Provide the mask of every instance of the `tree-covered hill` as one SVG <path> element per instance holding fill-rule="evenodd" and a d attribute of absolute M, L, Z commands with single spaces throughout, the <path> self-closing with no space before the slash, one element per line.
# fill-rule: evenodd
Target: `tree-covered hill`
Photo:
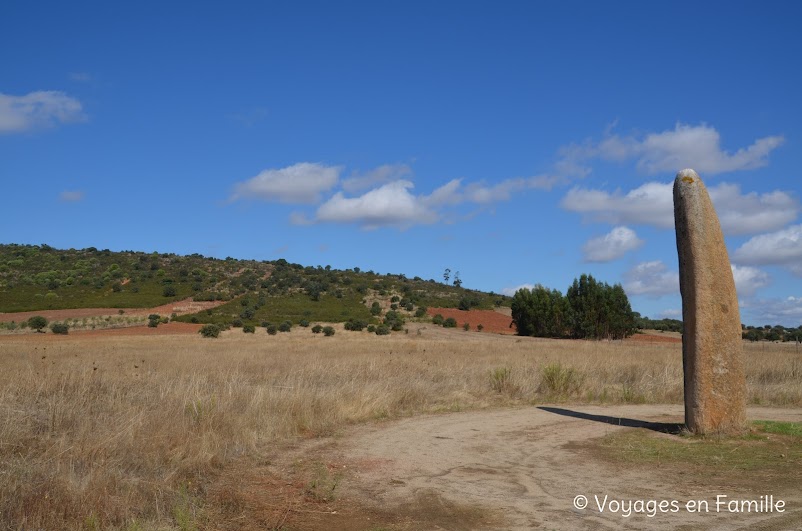
<path fill-rule="evenodd" d="M 190 297 L 199 301 L 229 301 L 215 309 L 184 317 L 197 322 L 227 322 L 237 318 L 256 323 L 287 318 L 334 321 L 370 316 L 370 304 L 380 300 L 385 307 L 395 303 L 400 311 L 413 311 L 421 307 L 491 308 L 509 304 L 510 298 L 416 277 L 411 279 L 402 274 L 379 274 L 358 269 L 337 270 L 327 266 L 305 266 L 284 260 L 268 261 L 211 258 L 196 254 L 187 256 L 129 251 L 117 252 L 92 248 L 60 250 L 47 245 L 1 244 L 0 249 L 0 312 L 11 312 L 79 308 L 148 308 Z"/>

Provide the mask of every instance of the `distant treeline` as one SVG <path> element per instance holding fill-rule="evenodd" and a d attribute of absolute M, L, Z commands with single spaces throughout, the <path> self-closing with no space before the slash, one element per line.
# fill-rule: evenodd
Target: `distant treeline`
<path fill-rule="evenodd" d="M 636 315 L 632 310 L 625 291 L 620 284 L 612 285 L 596 281 L 592 276 L 583 274 L 579 279 L 575 279 L 564 297 L 560 290 L 549 289 L 539 285 L 531 289 L 524 288 L 517 291 L 512 300 L 512 317 L 519 335 L 558 338 L 603 339 L 623 339 L 633 334 L 636 329 Z"/>
<path fill-rule="evenodd" d="M 802 341 L 802 326 L 795 328 L 778 325 L 753 326 L 749 325 L 742 325 L 742 335 L 743 339 L 753 341 L 759 341 L 763 340 L 772 341 Z M 641 316 L 636 312 L 635 322 L 638 329 L 644 329 L 675 332 L 683 333 L 683 324 L 681 320 L 671 319 L 665 319 L 655 320 Z"/>

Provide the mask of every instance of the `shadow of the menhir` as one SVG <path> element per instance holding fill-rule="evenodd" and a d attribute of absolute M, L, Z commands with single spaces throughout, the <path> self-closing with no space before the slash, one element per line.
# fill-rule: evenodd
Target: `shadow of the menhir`
<path fill-rule="evenodd" d="M 604 423 L 619 426 L 638 428 L 643 428 L 662 433 L 678 435 L 686 426 L 682 423 L 670 423 L 654 422 L 618 417 L 591 414 L 562 408 L 541 406 L 536 408 L 551 413 L 581 419 Z"/>

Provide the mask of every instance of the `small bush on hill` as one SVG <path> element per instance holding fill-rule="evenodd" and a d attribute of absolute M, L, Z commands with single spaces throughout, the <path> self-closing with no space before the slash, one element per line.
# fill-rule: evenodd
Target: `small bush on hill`
<path fill-rule="evenodd" d="M 330 326 L 327 326 L 322 329 L 324 335 L 328 337 L 328 336 L 332 336 L 336 333 L 334 328 Z"/>
<path fill-rule="evenodd" d="M 50 326 L 52 333 L 56 334 L 67 335 L 69 331 L 69 327 L 67 324 L 59 323 L 54 323 Z"/>
<path fill-rule="evenodd" d="M 456 328 L 457 324 L 456 320 L 454 318 L 450 317 L 443 321 L 442 326 L 446 328 Z"/>
<path fill-rule="evenodd" d="M 164 287 L 163 292 L 163 296 L 166 297 L 172 297 L 176 296 L 176 290 L 174 286 L 170 285 Z"/>
<path fill-rule="evenodd" d="M 243 333 L 255 333 L 255 326 L 253 325 L 244 325 L 243 328 Z"/>
<path fill-rule="evenodd" d="M 221 330 L 217 325 L 211 324 L 207 324 L 202 327 L 198 332 L 205 338 L 217 338 L 219 335 Z"/>
<path fill-rule="evenodd" d="M 311 328 L 313 333 L 317 334 L 322 332 L 323 328 L 321 325 L 316 325 Z"/>
<path fill-rule="evenodd" d="M 309 321 L 305 319 L 301 319 L 303 320 L 300 320 L 299 325 L 302 327 L 309 327 L 310 325 Z"/>
<path fill-rule="evenodd" d="M 387 326 L 382 324 L 375 328 L 375 334 L 378 335 L 389 335 L 390 333 L 390 328 Z"/>
<path fill-rule="evenodd" d="M 440 314 L 436 314 L 432 319 L 432 323 L 436 325 L 442 325 L 444 321 L 444 317 Z"/>
<path fill-rule="evenodd" d="M 42 329 L 46 327 L 48 323 L 47 319 L 41 316 L 34 316 L 29 318 L 27 322 L 28 326 L 33 329 L 37 332 L 41 332 Z"/>
<path fill-rule="evenodd" d="M 275 335 L 278 333 L 278 329 L 276 325 L 270 324 L 269 323 L 266 327 L 267 333 L 270 335 Z"/>
<path fill-rule="evenodd" d="M 288 320 L 286 320 L 280 324 L 278 328 L 280 332 L 290 332 L 292 327 L 292 322 Z"/>

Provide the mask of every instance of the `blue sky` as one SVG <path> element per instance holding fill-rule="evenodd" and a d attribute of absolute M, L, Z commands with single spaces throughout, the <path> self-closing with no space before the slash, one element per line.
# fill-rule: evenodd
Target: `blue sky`
<path fill-rule="evenodd" d="M 441 279 L 444 268 L 459 271 L 466 287 L 500 292 L 538 283 L 563 290 L 582 272 L 625 287 L 635 310 L 652 317 L 678 317 L 680 308 L 670 186 L 678 169 L 694 167 L 706 183 L 723 224 L 746 324 L 802 325 L 802 222 L 800 216 L 802 149 L 801 3 L 795 2 L 357 2 L 10 2 L 5 3 L 0 23 L 0 178 L 3 184 L 0 241 L 72 248 L 91 247 L 289 261 Z"/>

